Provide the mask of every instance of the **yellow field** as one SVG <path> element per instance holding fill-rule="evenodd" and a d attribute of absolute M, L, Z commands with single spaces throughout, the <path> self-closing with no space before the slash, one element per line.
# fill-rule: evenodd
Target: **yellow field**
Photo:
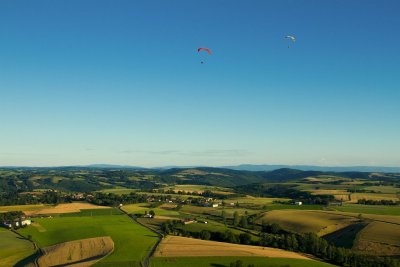
<path fill-rule="evenodd" d="M 172 190 L 177 193 L 177 192 L 182 191 L 193 193 L 193 192 L 202 193 L 207 190 L 209 190 L 215 193 L 226 195 L 233 194 L 231 189 L 222 187 L 215 186 L 199 185 L 193 185 L 187 184 L 189 185 L 176 185 L 163 188 L 165 190 Z"/>
<path fill-rule="evenodd" d="M 4 206 L 0 206 L 0 214 L 1 212 L 16 211 L 30 211 L 39 210 L 47 207 L 51 207 L 50 205 L 38 204 L 34 205 L 22 205 Z"/>
<path fill-rule="evenodd" d="M 391 194 L 373 193 L 352 193 L 350 196 L 352 204 L 353 203 L 358 203 L 356 202 L 360 199 L 375 200 L 389 200 L 398 201 L 400 200 L 398 196 L 395 194 Z"/>
<path fill-rule="evenodd" d="M 47 206 L 41 209 L 32 210 L 26 211 L 24 211 L 25 214 L 29 216 L 41 214 L 54 214 L 71 213 L 80 212 L 81 210 L 88 209 L 107 209 L 111 207 L 101 206 L 99 206 L 84 202 L 75 202 L 73 203 L 60 204 L 56 206 Z"/>
<path fill-rule="evenodd" d="M 247 197 L 230 198 L 225 200 L 226 203 L 234 203 L 238 202 L 240 204 L 246 204 L 261 205 L 265 205 L 273 203 L 275 201 L 288 201 L 291 199 L 285 198 L 265 198 L 261 197 L 245 196 Z"/>
<path fill-rule="evenodd" d="M 162 240 L 154 255 L 156 257 L 186 257 L 219 256 L 259 256 L 279 258 L 311 259 L 304 255 L 279 249 L 256 246 L 242 245 L 220 242 L 195 239 L 175 236 L 169 236 Z"/>
<path fill-rule="evenodd" d="M 114 247 L 114 244 L 111 238 L 107 236 L 108 237 L 98 237 L 94 238 L 84 239 L 61 243 L 50 247 L 43 248 L 44 255 L 39 258 L 38 262 L 40 266 L 67 266 L 85 267 L 93 265 L 96 262 L 113 251 Z"/>
<path fill-rule="evenodd" d="M 399 256 L 400 254 L 400 225 L 388 223 L 373 221 L 359 233 L 356 244 L 354 245 L 354 249 L 361 251 L 363 251 L 377 255 L 386 255 L 390 256 L 394 255 Z"/>
<path fill-rule="evenodd" d="M 338 230 L 356 221 L 356 218 L 337 214 L 334 214 L 317 211 L 301 210 L 274 210 L 269 212 L 268 212 L 261 218 L 256 222 L 261 223 L 263 220 L 267 223 L 278 223 L 282 227 L 287 230 L 299 233 L 305 233 L 312 232 L 322 236 Z"/>
<path fill-rule="evenodd" d="M 332 195 L 334 196 L 336 200 L 345 201 L 350 201 L 350 193 L 345 190 L 326 189 L 318 189 L 316 190 L 306 190 L 309 192 L 313 194 L 314 195 Z"/>

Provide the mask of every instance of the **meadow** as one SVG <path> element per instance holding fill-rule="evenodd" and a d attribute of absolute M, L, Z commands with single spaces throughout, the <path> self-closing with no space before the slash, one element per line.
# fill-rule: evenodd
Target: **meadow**
<path fill-rule="evenodd" d="M 179 212 L 172 209 L 157 207 L 152 208 L 148 203 L 139 203 L 135 204 L 132 204 L 124 205 L 121 209 L 129 214 L 144 214 L 145 210 L 146 211 L 154 210 L 155 214 L 157 218 L 157 215 L 162 216 L 180 216 Z"/>
<path fill-rule="evenodd" d="M 0 266 L 13 266 L 21 260 L 33 254 L 35 251 L 31 242 L 27 240 L 22 238 L 16 234 L 9 230 L 3 229 L 5 228 L 0 228 Z"/>
<path fill-rule="evenodd" d="M 65 214 L 62 216 L 50 218 L 38 218 L 34 219 L 35 226 L 24 228 L 18 231 L 25 236 L 31 235 L 33 240 L 37 243 L 39 247 L 45 247 L 64 242 L 88 238 L 103 236 L 110 236 L 114 242 L 115 247 L 113 253 L 94 265 L 97 266 L 140 266 L 140 263 L 149 252 L 151 248 L 157 241 L 157 236 L 153 233 L 145 228 L 134 222 L 127 216 L 120 213 L 113 215 L 103 215 L 103 210 L 93 210 L 90 217 L 88 211 L 81 216 Z"/>

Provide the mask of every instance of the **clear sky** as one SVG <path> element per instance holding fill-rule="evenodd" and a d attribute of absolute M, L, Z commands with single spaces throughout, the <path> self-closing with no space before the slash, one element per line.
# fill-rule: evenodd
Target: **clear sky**
<path fill-rule="evenodd" d="M 52 166 L 57 165 L 104 163 L 150 166 L 171 165 L 220 165 L 241 163 L 343 165 L 373 165 L 400 166 L 400 0 L 324 0 L 268 0 L 250 1 L 192 0 L 148 1 L 81 0 L 35 1 L 3 0 L 0 4 L 0 165 Z M 197 47 L 209 47 L 213 52 L 212 56 L 198 55 Z M 283 38 L 288 34 L 297 36 L 297 41 L 288 48 L 289 41 Z"/>

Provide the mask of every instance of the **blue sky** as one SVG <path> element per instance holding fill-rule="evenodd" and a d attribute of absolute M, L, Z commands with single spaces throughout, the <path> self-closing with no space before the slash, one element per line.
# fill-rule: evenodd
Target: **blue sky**
<path fill-rule="evenodd" d="M 200 1 L 105 1 L 101 0 L 25 1 L 0 1 L 0 165 L 46 166 L 95 163 L 107 163 L 149 166 L 174 165 L 219 165 L 247 163 L 341 165 L 373 165 L 400 166 L 400 34 L 400 2 L 396 0 L 377 1 L 318 0 Z M 214 53 L 210 56 L 197 54 L 197 47 L 209 47 Z M 295 35 L 298 41 L 288 49 L 288 41 L 283 38 L 287 34 Z"/>

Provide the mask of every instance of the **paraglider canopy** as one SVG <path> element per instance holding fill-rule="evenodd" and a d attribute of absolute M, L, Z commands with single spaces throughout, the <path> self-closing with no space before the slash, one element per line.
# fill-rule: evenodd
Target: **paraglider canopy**
<path fill-rule="evenodd" d="M 197 51 L 200 52 L 204 50 L 205 51 L 209 54 L 211 55 L 212 53 L 210 49 L 208 48 L 198 48 Z"/>
<path fill-rule="evenodd" d="M 296 41 L 296 37 L 291 35 L 287 35 L 286 37 L 285 35 L 285 39 L 289 39 L 294 42 Z"/>
<path fill-rule="evenodd" d="M 291 35 L 286 35 L 284 38 L 293 42 L 294 44 L 296 41 L 296 37 Z M 288 48 L 290 48 L 290 44 L 289 43 Z"/>
<path fill-rule="evenodd" d="M 209 55 L 213 54 L 212 53 L 210 49 L 208 48 L 201 47 L 197 49 L 198 53 L 200 53 L 202 51 L 206 51 L 208 54 Z M 204 64 L 204 60 L 203 61 L 202 59 L 201 64 Z M 205 58 L 205 56 L 201 56 L 204 58 Z"/>

